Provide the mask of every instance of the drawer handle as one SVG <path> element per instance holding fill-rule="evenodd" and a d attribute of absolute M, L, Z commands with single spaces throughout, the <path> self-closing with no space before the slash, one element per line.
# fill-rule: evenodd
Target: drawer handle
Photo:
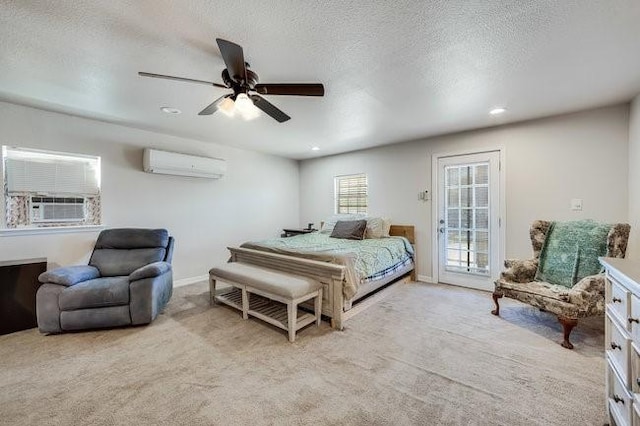
<path fill-rule="evenodd" d="M 621 350 L 622 348 L 622 347 L 614 342 L 610 342 L 612 343 L 610 345 L 611 349 L 615 350 L 616 349 Z"/>
<path fill-rule="evenodd" d="M 639 376 L 636 380 L 637 385 L 640 386 L 640 378 Z"/>
<path fill-rule="evenodd" d="M 622 300 L 619 298 L 613 297 L 612 300 L 613 303 L 622 303 Z"/>
<path fill-rule="evenodd" d="M 636 323 L 640 323 L 640 321 L 636 318 L 630 317 L 629 316 L 628 321 L 630 324 L 635 322 Z"/>
<path fill-rule="evenodd" d="M 619 395 L 614 394 L 613 397 L 614 402 L 617 403 L 622 403 L 624 405 L 625 403 L 623 399 L 618 396 Z"/>

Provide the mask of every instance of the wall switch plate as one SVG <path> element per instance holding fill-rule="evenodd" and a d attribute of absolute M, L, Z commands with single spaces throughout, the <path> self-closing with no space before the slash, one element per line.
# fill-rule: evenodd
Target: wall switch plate
<path fill-rule="evenodd" d="M 582 211 L 582 206 L 583 200 L 581 199 L 571 199 L 571 210 L 574 211 Z"/>

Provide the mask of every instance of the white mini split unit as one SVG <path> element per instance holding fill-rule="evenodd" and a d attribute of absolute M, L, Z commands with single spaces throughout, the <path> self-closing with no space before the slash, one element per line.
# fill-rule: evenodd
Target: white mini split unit
<path fill-rule="evenodd" d="M 146 148 L 144 149 L 143 164 L 143 168 L 145 172 L 152 173 L 215 179 L 221 178 L 226 173 L 226 161 L 221 159 L 209 158 Z"/>

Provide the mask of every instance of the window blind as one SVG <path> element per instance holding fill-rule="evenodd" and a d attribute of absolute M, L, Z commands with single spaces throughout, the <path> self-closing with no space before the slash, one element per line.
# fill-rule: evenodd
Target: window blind
<path fill-rule="evenodd" d="M 67 194 L 92 196 L 99 194 L 99 157 L 87 157 L 37 151 L 15 148 L 4 148 L 6 185 L 8 193 L 39 193 L 60 195 Z"/>
<path fill-rule="evenodd" d="M 345 213 L 351 214 L 358 213 L 366 214 L 368 205 L 368 187 L 366 174 L 358 174 L 356 175 L 337 176 L 335 179 L 335 189 L 336 213 L 340 214 Z"/>

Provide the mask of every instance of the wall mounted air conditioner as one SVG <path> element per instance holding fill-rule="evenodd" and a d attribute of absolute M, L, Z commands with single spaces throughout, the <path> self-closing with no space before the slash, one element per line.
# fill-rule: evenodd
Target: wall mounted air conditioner
<path fill-rule="evenodd" d="M 221 159 L 202 157 L 147 148 L 145 148 L 143 158 L 143 168 L 145 172 L 152 173 L 217 179 L 222 177 L 226 171 L 226 161 Z"/>

